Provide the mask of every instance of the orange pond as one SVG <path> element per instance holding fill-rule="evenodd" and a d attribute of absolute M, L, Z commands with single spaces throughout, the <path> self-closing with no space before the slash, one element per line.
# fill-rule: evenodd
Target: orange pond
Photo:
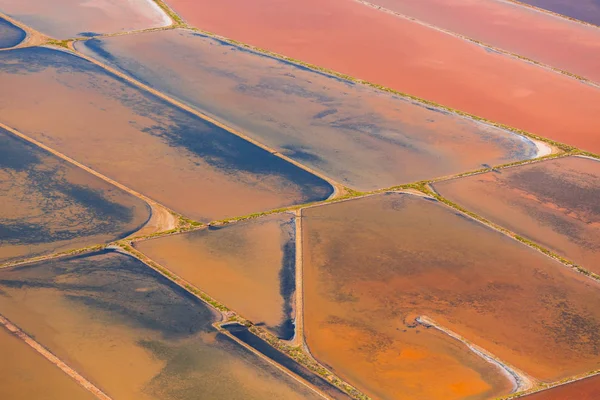
<path fill-rule="evenodd" d="M 559 387 L 528 396 L 522 398 L 526 400 L 595 400 L 600 399 L 600 376 L 596 376 L 568 384 Z"/>
<path fill-rule="evenodd" d="M 523 137 L 381 91 L 314 71 L 186 30 L 172 30 L 90 40 L 76 44 L 78 50 L 119 69 L 156 89 L 173 96 L 272 147 L 295 160 L 339 182 L 358 190 L 367 191 L 477 169 L 483 164 L 495 165 L 535 157 L 537 149 L 531 141 Z"/>
<path fill-rule="evenodd" d="M 597 306 L 600 284 L 517 242 L 434 201 L 411 195 L 393 193 L 303 210 L 302 226 L 303 234 L 305 335 L 313 355 L 368 394 L 381 399 L 405 398 L 412 399 L 484 399 L 509 393 L 513 385 L 497 367 L 480 358 L 459 342 L 434 328 L 427 328 L 416 321 L 417 317 L 426 317 L 537 379 L 554 381 L 600 367 L 600 310 Z"/>
<path fill-rule="evenodd" d="M 293 314 L 295 283 L 295 232 L 294 215 L 285 213 L 269 216 L 260 219 L 240 222 L 222 227 L 206 229 L 190 233 L 165 237 L 136 243 L 134 246 L 152 259 L 251 321 L 264 324 L 276 334 L 288 340 L 294 335 Z"/>
<path fill-rule="evenodd" d="M 595 28 L 544 13 L 506 1 L 482 0 L 466 0 L 455 2 L 444 0 L 370 0 L 370 2 L 401 14 L 416 18 L 422 21 L 502 49 L 569 72 L 600 82 L 600 30 Z"/>
<path fill-rule="evenodd" d="M 177 400 L 210 399 L 314 399 L 321 398 L 309 389 L 214 329 L 212 325 L 218 318 L 208 306 L 134 258 L 114 252 L 100 252 L 91 254 L 0 270 L 0 313 L 32 336 L 41 344 L 101 389 L 114 400 Z"/>
<path fill-rule="evenodd" d="M 505 169 L 498 171 L 435 183 L 434 187 L 441 195 L 487 219 L 533 241 L 574 262 L 599 274 L 600 271 L 600 161 L 581 157 L 568 157 Z"/>
<path fill-rule="evenodd" d="M 166 26 L 172 23 L 170 18 L 151 0 L 44 0 L 1 0 L 0 5 L 0 11 L 45 34 L 58 39 L 65 39 L 79 36 L 81 37 Z"/>
<path fill-rule="evenodd" d="M 600 119 L 596 117 L 600 111 L 600 90 L 545 69 L 494 52 L 450 35 L 380 11 L 353 0 L 219 0 L 166 0 L 186 20 L 196 27 L 356 77 L 380 84 L 480 116 L 592 151 L 600 153 Z"/>
<path fill-rule="evenodd" d="M 62 400 L 66 399 L 73 400 L 92 400 L 97 398 L 86 390 L 55 366 L 22 341 L 7 331 L 4 327 L 0 326 L 0 353 L 2 357 L 0 364 L 0 398 L 9 400 L 24 399 Z"/>
<path fill-rule="evenodd" d="M 188 217 L 204 222 L 327 198 L 334 191 L 327 182 L 235 135 L 133 86 L 91 63 L 66 52 L 40 48 L 0 51 L 0 121 L 136 191 Z"/>
<path fill-rule="evenodd" d="M 141 228 L 150 218 L 150 208 L 145 202 L 85 171 L 0 128 L 0 262 L 9 261 L 106 243 L 125 237 Z"/>

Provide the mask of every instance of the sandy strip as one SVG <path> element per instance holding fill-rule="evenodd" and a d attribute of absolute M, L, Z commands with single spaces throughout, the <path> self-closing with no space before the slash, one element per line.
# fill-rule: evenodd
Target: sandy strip
<path fill-rule="evenodd" d="M 303 296 L 303 258 L 302 227 L 302 209 L 295 210 L 295 275 L 296 279 L 295 298 L 295 332 L 294 337 L 290 340 L 291 344 L 296 346 L 305 344 L 304 333 L 304 319 Z"/>
<path fill-rule="evenodd" d="M 113 400 L 98 388 L 46 349 L 16 326 L 2 316 L 0 314 L 0 325 L 4 326 L 8 331 L 23 341 L 32 348 L 72 378 L 83 387 L 101 400 Z"/>
<path fill-rule="evenodd" d="M 471 343 L 458 334 L 438 324 L 430 318 L 426 316 L 420 316 L 415 319 L 418 323 L 428 328 L 432 327 L 461 342 L 477 355 L 486 361 L 498 367 L 513 384 L 513 393 L 528 390 L 534 387 L 536 381 L 523 372 L 503 362 L 498 358 L 486 350 L 478 346 Z"/>
<path fill-rule="evenodd" d="M 50 39 L 48 37 L 26 25 L 12 18 L 7 15 L 0 12 L 0 18 L 4 19 L 16 26 L 22 29 L 26 32 L 26 36 L 24 40 L 16 46 L 6 49 L 2 49 L 0 51 L 4 51 L 9 50 L 26 47 L 31 47 L 41 45 L 45 43 Z"/>

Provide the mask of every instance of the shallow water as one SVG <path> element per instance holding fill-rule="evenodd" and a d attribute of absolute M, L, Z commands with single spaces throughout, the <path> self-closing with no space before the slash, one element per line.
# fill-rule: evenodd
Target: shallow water
<path fill-rule="evenodd" d="M 285 213 L 208 229 L 144 241 L 135 243 L 135 247 L 155 261 L 202 290 L 223 304 L 255 323 L 264 325 L 275 334 L 284 339 L 291 339 L 294 335 L 295 255 L 295 232 L 294 215 Z"/>
<path fill-rule="evenodd" d="M 284 399 L 318 398 L 311 391 L 214 329 L 211 324 L 218 318 L 205 304 L 134 258 L 114 252 L 106 251 L 30 265 L 0 271 L 0 312 L 81 374 L 100 387 L 113 399 L 152 399 L 169 400 L 208 399 Z"/>
<path fill-rule="evenodd" d="M 166 26 L 171 23 L 167 15 L 150 0 L 56 0 L 48 1 L 26 0 L 1 0 L 0 5 L 0 11 L 45 34 L 58 39 L 81 37 Z"/>
<path fill-rule="evenodd" d="M 495 223 L 511 230 L 596 273 L 600 273 L 600 191 L 600 161 L 578 157 L 568 157 L 506 169 L 499 171 L 436 183 L 434 187 L 440 194 Z"/>
<path fill-rule="evenodd" d="M 555 381 L 600 367 L 600 310 L 596 308 L 599 284 L 528 247 L 460 214 L 437 202 L 406 194 L 388 194 L 303 210 L 305 329 L 306 339 L 313 355 L 360 388 L 378 398 L 450 399 L 473 398 L 485 399 L 510 393 L 511 385 L 498 369 L 477 356 L 456 340 L 433 328 L 427 328 L 415 322 L 418 317 L 425 316 L 510 364 L 543 381 Z"/>
<path fill-rule="evenodd" d="M 477 169 L 483 164 L 495 165 L 535 157 L 536 149 L 533 143 L 516 135 L 408 101 L 389 94 L 320 73 L 186 30 L 171 30 L 119 37 L 96 39 L 77 43 L 77 49 L 116 68 L 137 79 L 235 127 L 251 137 L 345 185 L 361 190 L 370 190 Z"/>
<path fill-rule="evenodd" d="M 228 132 L 129 84 L 88 61 L 64 52 L 42 48 L 30 48 L 0 52 L 0 121 L 58 151 L 188 217 L 204 222 L 328 198 L 334 189 L 323 180 Z"/>
<path fill-rule="evenodd" d="M 4 19 L 0 18 L 0 49 L 8 48 L 16 46 L 24 40 L 26 36 L 26 32 L 20 28 L 9 22 Z"/>
<path fill-rule="evenodd" d="M 4 327 L 0 327 L 0 352 L 2 359 L 0 366 L 0 399 L 28 399 L 61 400 L 65 399 L 80 400 L 92 400 L 97 398 L 77 383 L 19 339 L 7 331 Z"/>
<path fill-rule="evenodd" d="M 0 213 L 0 261 L 7 261 L 110 242 L 125 237 L 141 228 L 150 217 L 150 208 L 145 202 L 0 128 Z"/>

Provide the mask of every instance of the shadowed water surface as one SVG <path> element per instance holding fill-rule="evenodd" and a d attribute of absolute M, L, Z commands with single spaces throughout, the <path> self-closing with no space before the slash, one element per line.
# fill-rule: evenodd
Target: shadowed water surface
<path fill-rule="evenodd" d="M 0 19 L 0 49 L 8 48 L 16 46 L 24 40 L 26 36 L 26 32 L 20 28 L 9 22 L 1 18 Z"/>
<path fill-rule="evenodd" d="M 428 328 L 416 322 L 418 317 L 427 317 L 491 353 L 500 359 L 542 381 L 555 381 L 600 367 L 600 310 L 596 306 L 600 284 L 536 251 L 471 219 L 461 215 L 440 203 L 412 195 L 393 193 L 303 210 L 303 223 L 305 327 L 306 339 L 313 355 L 360 388 L 378 398 L 437 399 L 487 399 L 510 393 L 511 386 L 500 370 L 477 356 L 465 346 L 434 328 Z"/>
<path fill-rule="evenodd" d="M 56 0 L 48 1 L 26 0 L 1 0 L 0 5 L 0 11 L 47 35 L 59 39 L 65 39 L 80 36 L 89 36 L 90 32 L 103 34 L 165 26 L 169 25 L 171 22 L 167 15 L 151 0 Z"/>
<path fill-rule="evenodd" d="M 284 339 L 291 339 L 294 335 L 295 304 L 294 299 L 296 285 L 295 278 L 295 226 L 293 214 L 284 213 L 237 223 L 218 228 L 213 228 L 135 243 L 135 247 L 163 266 L 175 273 L 256 324 L 263 324 L 276 335 Z"/>
<path fill-rule="evenodd" d="M 222 326 L 234 336 L 247 344 L 274 361 L 283 366 L 317 387 L 322 391 L 326 393 L 334 399 L 351 399 L 351 397 L 334 386 L 326 380 L 295 361 L 286 355 L 274 348 L 268 343 L 259 337 L 250 332 L 246 326 L 235 323 Z"/>
<path fill-rule="evenodd" d="M 188 217 L 203 221 L 218 219 L 327 198 L 334 190 L 327 182 L 239 137 L 135 87 L 89 62 L 65 52 L 41 48 L 4 51 L 0 56 L 0 117 L 6 123 L 26 134 Z"/>
<path fill-rule="evenodd" d="M 311 391 L 215 330 L 212 325 L 217 319 L 215 313 L 199 300 L 134 258 L 114 252 L 106 251 L 0 271 L 0 287 L 4 293 L 0 298 L 0 312 L 33 336 L 42 344 L 116 399 L 158 399 L 162 400 L 213 399 L 288 399 L 318 398 Z"/>
<path fill-rule="evenodd" d="M 109 242 L 125 237 L 141 228 L 150 217 L 150 208 L 145 202 L 123 191 L 55 156 L 19 138 L 0 128 L 0 231 L 0 262 Z"/>
<path fill-rule="evenodd" d="M 176 98 L 242 131 L 249 136 L 265 144 L 337 181 L 360 190 L 370 190 L 479 168 L 482 163 L 497 164 L 536 157 L 536 147 L 531 141 L 505 131 L 480 124 L 431 107 L 426 107 L 398 97 L 251 51 L 222 41 L 184 30 L 170 30 L 142 34 L 89 40 L 77 43 L 77 49 L 120 70 L 128 75 Z"/>
<path fill-rule="evenodd" d="M 567 157 L 502 170 L 438 183 L 433 186 L 444 196 L 472 211 L 533 241 L 599 274 L 600 271 L 600 161 L 579 157 Z"/>
<path fill-rule="evenodd" d="M 600 25 L 600 1 L 596 0 L 519 0 L 525 3 L 576 19 L 597 25 Z"/>

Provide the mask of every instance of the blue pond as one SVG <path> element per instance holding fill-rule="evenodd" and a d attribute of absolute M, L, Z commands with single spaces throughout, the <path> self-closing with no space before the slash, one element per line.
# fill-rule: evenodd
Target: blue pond
<path fill-rule="evenodd" d="M 1 18 L 0 19 L 0 49 L 10 48 L 16 46 L 24 40 L 26 36 L 26 32 L 20 28 L 9 22 Z"/>

